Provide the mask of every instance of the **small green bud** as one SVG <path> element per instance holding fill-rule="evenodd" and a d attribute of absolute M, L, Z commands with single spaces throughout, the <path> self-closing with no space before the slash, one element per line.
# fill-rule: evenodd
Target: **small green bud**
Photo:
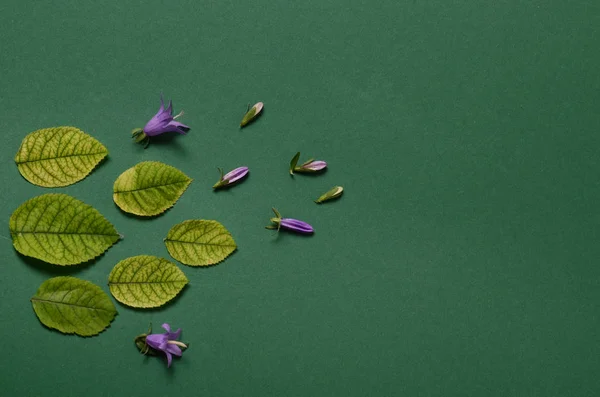
<path fill-rule="evenodd" d="M 343 192 L 343 187 L 339 186 L 335 186 L 330 190 L 319 197 L 316 201 L 314 202 L 319 204 L 329 200 L 335 199 L 341 196 Z"/>
<path fill-rule="evenodd" d="M 262 110 L 264 105 L 262 102 L 258 102 L 251 108 L 250 108 L 244 116 L 240 124 L 240 128 L 242 128 L 256 119 L 260 114 Z"/>

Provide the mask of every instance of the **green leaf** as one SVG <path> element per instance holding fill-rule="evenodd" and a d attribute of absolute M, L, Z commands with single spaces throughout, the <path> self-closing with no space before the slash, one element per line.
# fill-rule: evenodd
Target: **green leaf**
<path fill-rule="evenodd" d="M 182 271 L 174 264 L 165 259 L 146 255 L 141 255 L 122 260 L 114 267 L 109 276 L 109 287 L 112 294 L 119 302 L 132 307 L 143 308 L 149 308 L 161 306 L 177 296 L 188 282 L 188 280 Z"/>
<path fill-rule="evenodd" d="M 297 152 L 295 156 L 292 159 L 290 163 L 290 170 L 289 168 L 290 175 L 293 175 L 295 169 L 300 156 L 300 152 Z"/>
<path fill-rule="evenodd" d="M 98 256 L 104 252 L 121 238 L 112 224 L 108 221 L 94 208 L 70 196 L 63 194 L 45 194 L 33 198 L 27 201 L 14 211 L 9 222 L 9 227 L 15 249 L 22 254 L 56 265 L 73 265 L 88 261 Z"/>
<path fill-rule="evenodd" d="M 223 225 L 216 221 L 212 220 L 187 220 L 171 228 L 165 240 L 166 247 L 172 257 L 184 264 L 192 266 L 204 266 L 216 264 L 222 261 L 226 258 L 237 248 L 236 244 L 231 235 Z"/>
<path fill-rule="evenodd" d="M 260 115 L 264 105 L 262 102 L 258 102 L 251 108 L 250 108 L 244 116 L 240 124 L 240 128 L 244 127 L 245 126 L 253 121 Z"/>
<path fill-rule="evenodd" d="M 59 187 L 71 185 L 85 178 L 108 153 L 106 147 L 89 135 L 74 127 L 54 127 L 35 131 L 27 135 L 23 140 L 15 157 L 15 161 L 22 176 L 31 183 L 44 187 Z"/>
<path fill-rule="evenodd" d="M 76 334 L 82 336 L 89 336 L 96 335 L 106 329 L 117 314 L 116 309 L 109 296 L 99 287 L 91 282 L 72 277 L 54 277 L 43 282 L 36 293 L 31 299 L 34 310 L 39 320 L 46 326 L 67 334 Z"/>
<path fill-rule="evenodd" d="M 187 188 L 192 180 L 180 170 L 160 162 L 149 161 L 139 163 L 121 174 L 114 183 L 113 190 L 113 200 L 123 211 L 142 216 L 152 216 L 157 215 L 172 207 Z"/>

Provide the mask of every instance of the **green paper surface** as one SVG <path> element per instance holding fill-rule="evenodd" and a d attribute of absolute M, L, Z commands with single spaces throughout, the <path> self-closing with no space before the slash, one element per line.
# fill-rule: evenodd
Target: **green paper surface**
<path fill-rule="evenodd" d="M 1 77 L 0 216 L 5 225 L 0 237 L 2 338 L 17 347 L 0 364 L 0 394 L 8 396 L 260 396 L 595 397 L 600 395 L 600 346 L 598 342 L 600 289 L 599 198 L 600 97 L 599 8 L 595 1 L 360 0 L 223 2 L 186 0 L 130 2 L 3 0 L 0 5 Z M 56 125 L 74 125 L 100 141 L 111 153 L 87 178 L 71 186 L 50 190 L 68 194 L 98 209 L 125 238 L 90 265 L 60 268 L 21 257 L 13 248 L 8 229 L 8 217 L 23 201 L 49 191 L 23 180 L 13 158 L 28 132 Z M 163 240 L 172 226 L 188 219 L 215 219 L 228 227 L 239 249 L 220 266 L 184 269 L 190 282 L 174 301 L 156 310 L 136 310 L 119 305 L 119 315 L 110 328 L 93 338 L 69 337 L 41 326 L 28 301 L 44 279 L 70 275 L 93 282 L 108 293 L 107 276 L 118 261 L 141 254 L 169 258 Z M 141 161 L 158 161 L 174 166 L 195 180 L 174 206 L 157 218 L 143 219 L 123 213 L 112 201 L 112 185 L 120 173 Z M 142 357 L 133 344 L 134 337 L 165 322 L 183 330 L 182 340 L 191 346 L 168 370 L 162 357 Z M 131 129 L 140 128 L 158 111 L 161 92 L 186 114 L 177 120 L 192 127 L 188 134 L 154 137 L 146 150 L 131 141 Z M 308 237 L 266 230 L 272 207 L 315 226 L 315 235 Z M 250 175 L 239 187 L 213 192 L 216 167 L 249 165 Z M 289 160 L 297 151 L 328 161 L 326 173 L 289 177 Z M 259 100 L 267 104 L 259 120 L 240 130 L 239 123 L 247 104 Z M 318 206 L 312 200 L 334 185 L 345 186 L 344 196 L 334 203 Z"/>

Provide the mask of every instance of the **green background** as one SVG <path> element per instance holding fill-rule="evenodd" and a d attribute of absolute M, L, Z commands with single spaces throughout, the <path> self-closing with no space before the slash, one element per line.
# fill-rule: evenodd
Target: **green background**
<path fill-rule="evenodd" d="M 1 396 L 154 396 L 599 396 L 600 388 L 598 198 L 600 194 L 598 148 L 600 144 L 599 3 L 591 1 L 358 0 L 254 1 L 2 1 L 0 5 L 0 128 L 2 132 L 0 218 L 6 222 L 1 239 L 0 304 L 3 357 L 0 361 Z M 181 266 L 191 283 L 174 302 L 158 310 L 133 310 L 117 304 L 119 314 L 108 330 L 93 338 L 69 337 L 41 326 L 28 302 L 44 279 L 58 275 L 71 275 L 92 281 L 107 291 L 107 276 L 117 261 L 140 253 L 169 257 L 162 240 L 172 225 L 191 218 L 219 220 L 231 231 L 240 249 L 219 266 L 203 269 Z M 126 237 L 92 264 L 60 268 L 22 257 L 13 250 L 8 231 L 8 217 L 24 200 L 48 192 L 65 192 L 99 209 Z M 85 180 L 67 188 L 45 189 L 31 185 L 19 175 L 13 159 L 23 137 L 32 130 L 59 125 L 75 125 L 97 138 L 109 148 L 110 156 Z M 112 184 L 120 173 L 142 160 L 158 160 L 177 167 L 195 179 L 177 204 L 162 216 L 147 221 L 124 215 L 112 202 Z M 162 321 L 183 329 L 183 339 L 192 346 L 169 370 L 162 359 L 140 356 L 132 340 L 152 322 L 157 330 Z M 130 129 L 143 126 L 157 111 L 161 92 L 186 114 L 181 120 L 193 128 L 188 135 L 156 139 L 146 151 L 131 142 Z M 285 215 L 310 222 L 317 232 L 311 238 L 265 230 L 273 205 Z M 328 161 L 330 169 L 322 175 L 289 177 L 286 167 L 296 151 Z M 228 191 L 212 192 L 218 167 L 231 168 L 247 164 L 252 173 L 244 183 Z M 264 116 L 244 130 L 237 128 L 248 103 L 265 102 Z M 311 201 L 336 184 L 345 186 L 345 195 L 336 202 L 318 206 Z"/>

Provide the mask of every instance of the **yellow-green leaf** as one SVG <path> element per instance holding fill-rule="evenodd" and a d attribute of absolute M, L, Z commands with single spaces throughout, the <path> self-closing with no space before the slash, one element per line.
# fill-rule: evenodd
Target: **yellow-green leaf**
<path fill-rule="evenodd" d="M 36 293 L 31 299 L 34 310 L 39 320 L 46 326 L 67 334 L 76 334 L 82 336 L 91 336 L 100 333 L 110 325 L 117 313 L 116 309 L 109 296 L 98 286 L 90 282 L 73 277 L 54 277 L 43 282 Z"/>
<path fill-rule="evenodd" d="M 223 225 L 216 221 L 212 220 L 188 220 L 172 227 L 165 240 L 166 247 L 173 258 L 184 264 L 192 266 L 204 266 L 216 264 L 222 261 L 238 248 L 233 238 L 229 232 Z"/>
<path fill-rule="evenodd" d="M 15 161 L 22 176 L 31 183 L 45 187 L 59 187 L 71 185 L 85 178 L 108 153 L 107 148 L 94 138 L 75 127 L 64 126 L 42 129 L 32 132 L 24 138 L 15 157 Z"/>
<path fill-rule="evenodd" d="M 114 183 L 113 190 L 113 200 L 123 211 L 142 216 L 152 216 L 157 215 L 172 207 L 193 180 L 176 168 L 160 162 L 148 161 L 139 163 L 121 174 Z"/>
<path fill-rule="evenodd" d="M 27 201 L 14 211 L 9 222 L 9 227 L 15 249 L 22 254 L 56 265 L 73 265 L 88 261 L 100 255 L 121 238 L 111 223 L 107 220 L 94 208 L 70 196 L 63 194 L 45 194 L 33 198 Z"/>
<path fill-rule="evenodd" d="M 109 276 L 109 287 L 112 294 L 119 302 L 132 307 L 143 308 L 157 307 L 163 305 L 178 295 L 188 282 L 188 280 L 182 271 L 174 264 L 165 259 L 146 255 L 141 255 L 122 260 L 114 267 Z"/>

